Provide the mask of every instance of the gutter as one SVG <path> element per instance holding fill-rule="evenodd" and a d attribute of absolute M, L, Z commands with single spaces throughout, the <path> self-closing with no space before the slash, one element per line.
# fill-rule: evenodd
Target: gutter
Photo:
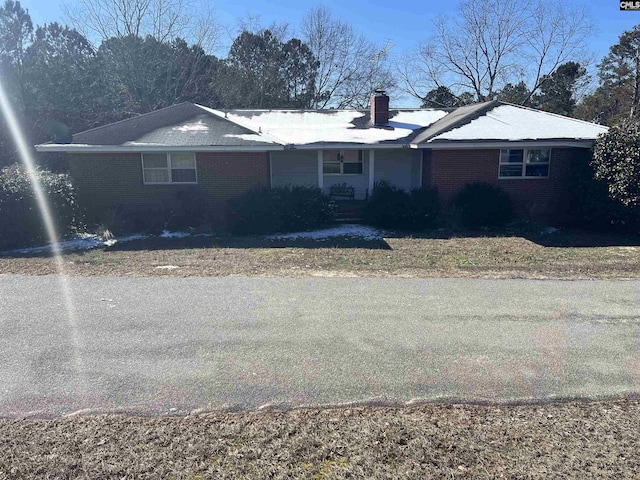
<path fill-rule="evenodd" d="M 363 150 L 386 149 L 405 149 L 414 148 L 409 144 L 365 144 L 343 143 L 333 143 L 329 144 L 318 144 L 296 145 L 290 144 L 285 146 L 285 150 L 309 150 L 332 149 L 359 149 Z"/>
<path fill-rule="evenodd" d="M 244 152 L 251 151 L 281 151 L 286 148 L 280 145 L 268 146 L 185 146 L 102 146 L 63 144 L 42 144 L 34 146 L 37 152 L 56 152 L 79 153 L 134 153 L 157 152 L 219 152 L 240 151 Z"/>
<path fill-rule="evenodd" d="M 515 148 L 519 147 L 526 148 L 555 147 L 584 148 L 592 148 L 595 140 L 543 140 L 537 141 L 533 140 L 519 141 L 504 141 L 490 141 L 486 142 L 468 141 L 459 141 L 447 143 L 441 143 L 411 144 L 411 149 L 445 150 L 449 149 L 490 148 Z"/>

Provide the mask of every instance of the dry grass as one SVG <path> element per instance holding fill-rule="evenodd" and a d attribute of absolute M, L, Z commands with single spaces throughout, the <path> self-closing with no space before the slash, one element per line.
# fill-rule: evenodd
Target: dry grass
<path fill-rule="evenodd" d="M 118 479 L 173 478 L 177 479 L 232 478 L 448 478 L 640 478 L 640 402 L 630 400 L 607 402 L 509 406 L 434 405 L 397 409 L 368 407 L 344 409 L 309 409 L 284 412 L 214 413 L 183 418 L 177 417 L 149 418 L 121 416 L 86 416 L 49 420 L 22 420 L 0 419 L 0 443 L 3 455 L 0 459 L 0 478 L 109 478 Z"/>
<path fill-rule="evenodd" d="M 279 242 L 258 238 L 219 238 L 155 239 L 120 244 L 113 248 L 64 254 L 68 273 L 72 275 L 195 276 L 220 276 L 233 275 L 301 277 L 306 276 L 435 277 L 548 278 L 559 279 L 605 278 L 620 279 L 640 277 L 640 238 L 633 236 L 612 236 L 566 232 L 551 235 L 457 236 L 437 231 L 435 236 L 415 237 L 391 235 L 380 241 L 347 240 Z M 0 255 L 0 273 L 49 274 L 56 272 L 54 262 L 45 255 L 25 257 L 13 257 Z M 169 270 L 156 268 L 171 264 L 180 268 Z"/>

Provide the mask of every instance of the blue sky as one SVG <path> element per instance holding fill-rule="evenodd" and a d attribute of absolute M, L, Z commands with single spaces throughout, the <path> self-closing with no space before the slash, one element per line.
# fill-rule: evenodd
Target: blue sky
<path fill-rule="evenodd" d="M 209 0 L 221 24 L 229 28 L 230 33 L 223 41 L 224 48 L 214 53 L 220 56 L 225 56 L 233 38 L 237 33 L 238 18 L 246 18 L 247 14 L 258 15 L 262 25 L 267 26 L 274 22 L 288 22 L 294 29 L 311 6 L 323 5 L 330 9 L 335 17 L 350 21 L 368 38 L 382 44 L 389 42 L 393 45 L 391 54 L 398 54 L 411 49 L 430 35 L 432 21 L 441 14 L 454 14 L 460 0 L 439 1 L 435 0 L 395 0 L 348 0 L 317 2 L 289 0 Z M 607 54 L 610 46 L 616 43 L 620 34 L 640 23 L 640 11 L 619 11 L 619 0 L 584 0 L 580 3 L 590 11 L 596 30 L 590 41 L 590 48 L 594 55 L 594 59 L 598 62 Z M 35 24 L 56 21 L 65 23 L 62 6 L 63 0 L 21 0 L 22 5 L 27 7 Z M 399 102 L 409 105 L 413 100 L 400 97 Z M 65 0 L 71 4 L 75 0 Z"/>
<path fill-rule="evenodd" d="M 388 39 L 395 45 L 394 51 L 398 52 L 412 48 L 421 40 L 429 35 L 431 21 L 440 14 L 453 13 L 459 1 L 453 0 L 443 2 L 432 0 L 423 1 L 409 0 L 398 1 L 390 0 L 342 0 L 335 2 L 322 2 L 339 18 L 349 20 L 370 39 L 383 43 Z M 289 21 L 292 26 L 296 26 L 310 6 L 321 4 L 296 0 L 212 0 L 211 4 L 217 13 L 221 22 L 233 28 L 236 24 L 238 18 L 244 17 L 247 13 L 258 14 L 265 25 L 275 22 Z M 587 0 L 582 2 L 591 12 L 598 30 L 592 39 L 591 46 L 598 60 L 602 58 L 621 33 L 640 23 L 640 11 L 632 11 L 620 12 L 619 7 L 619 0 Z M 21 0 L 22 5 L 27 8 L 36 24 L 54 21 L 65 22 L 61 4 L 62 0 Z M 74 0 L 66 0 L 71 4 Z"/>

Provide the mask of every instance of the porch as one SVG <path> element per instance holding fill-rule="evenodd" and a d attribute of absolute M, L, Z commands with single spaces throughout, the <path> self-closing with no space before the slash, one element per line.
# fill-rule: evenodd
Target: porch
<path fill-rule="evenodd" d="M 377 148 L 361 149 L 344 149 L 293 150 L 274 152 L 270 154 L 271 186 L 276 187 L 290 184 L 318 186 L 328 196 L 339 187 L 346 186 L 353 189 L 353 197 L 337 199 L 348 201 L 364 201 L 370 196 L 376 182 L 385 181 L 408 191 L 422 186 L 422 150 L 403 148 L 399 149 Z"/>

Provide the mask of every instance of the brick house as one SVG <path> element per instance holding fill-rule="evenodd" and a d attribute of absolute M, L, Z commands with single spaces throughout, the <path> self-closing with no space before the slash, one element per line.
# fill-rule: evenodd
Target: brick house
<path fill-rule="evenodd" d="M 567 217 L 568 184 L 574 162 L 587 161 L 596 136 L 607 131 L 606 127 L 519 106 L 492 101 L 451 109 L 389 109 L 389 96 L 379 92 L 372 98 L 370 110 L 243 110 L 219 111 L 187 102 L 73 135 L 72 143 L 36 145 L 39 152 L 66 152 L 69 171 L 78 192 L 79 200 L 96 219 L 104 212 L 122 205 L 145 205 L 168 200 L 176 192 L 199 187 L 220 205 L 254 187 L 299 184 L 317 186 L 329 194 L 335 185 L 348 185 L 356 201 L 366 199 L 376 183 L 383 180 L 407 190 L 423 186 L 437 187 L 446 205 L 467 182 L 483 181 L 499 186 L 511 196 L 518 214 L 550 221 L 561 221 Z"/>

